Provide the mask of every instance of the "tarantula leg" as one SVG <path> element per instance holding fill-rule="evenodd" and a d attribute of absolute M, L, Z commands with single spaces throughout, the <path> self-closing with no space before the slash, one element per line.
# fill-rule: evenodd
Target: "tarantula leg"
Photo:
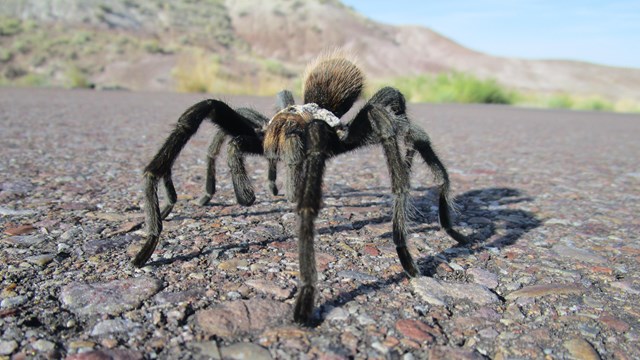
<path fill-rule="evenodd" d="M 161 212 L 158 204 L 157 187 L 159 179 L 163 177 L 170 203 L 174 197 L 175 191 L 171 179 L 171 168 L 182 149 L 198 129 L 204 119 L 209 118 L 228 133 L 235 136 L 244 135 L 255 135 L 255 124 L 232 109 L 223 102 L 216 100 L 204 100 L 188 108 L 179 118 L 175 128 L 165 141 L 160 149 L 145 169 L 145 202 L 147 237 L 145 243 L 134 259 L 133 264 L 138 267 L 142 267 L 148 260 L 157 246 L 162 227 L 162 220 L 163 212 L 167 214 L 171 209 Z"/>
<path fill-rule="evenodd" d="M 239 204 L 246 206 L 252 205 L 255 200 L 255 194 L 250 180 L 246 172 L 243 157 L 243 153 L 252 153 L 259 154 L 263 153 L 262 146 L 256 137 L 244 136 L 239 136 L 234 138 L 229 142 L 228 149 L 228 164 L 232 177 L 236 198 Z"/>
<path fill-rule="evenodd" d="M 295 104 L 295 102 L 293 96 L 291 92 L 287 90 L 281 90 L 276 96 L 276 103 L 277 111 L 279 111 L 288 107 Z"/>
<path fill-rule="evenodd" d="M 405 162 L 407 170 L 407 172 L 411 173 L 411 171 L 413 163 L 413 159 L 415 155 L 416 150 L 412 148 L 408 148 L 406 151 L 405 156 Z"/>
<path fill-rule="evenodd" d="M 286 135 L 283 152 L 283 159 L 286 165 L 286 178 L 285 187 L 287 199 L 292 203 L 296 203 L 299 195 L 301 185 L 303 181 L 304 151 L 304 145 L 300 134 L 294 132 Z"/>
<path fill-rule="evenodd" d="M 388 169 L 390 174 L 392 191 L 394 195 L 393 220 L 393 238 L 400 261 L 405 271 L 410 277 L 417 277 L 420 273 L 407 247 L 406 240 L 407 234 L 406 225 L 410 211 L 410 194 L 409 173 L 406 167 L 406 161 L 401 154 L 393 124 L 391 114 L 385 109 L 379 106 L 372 106 L 369 112 L 369 117 L 373 131 L 379 139 L 384 151 Z"/>
<path fill-rule="evenodd" d="M 429 137 L 425 131 L 414 125 L 410 126 L 409 136 L 413 142 L 413 147 L 416 149 L 435 175 L 436 180 L 440 182 L 439 189 L 439 221 L 441 226 L 449 236 L 458 242 L 459 244 L 464 245 L 471 243 L 470 239 L 453 229 L 450 212 L 452 205 L 449 198 L 450 183 L 447 171 L 445 167 L 438 157 L 431 145 Z"/>
<path fill-rule="evenodd" d="M 307 147 L 306 160 L 304 161 L 303 180 L 299 190 L 297 209 L 299 217 L 299 260 L 301 285 L 294 311 L 294 320 L 299 323 L 308 324 L 312 318 L 316 289 L 317 275 L 314 246 L 314 221 L 319 212 L 322 195 L 322 184 L 328 147 L 329 127 L 324 121 L 311 121 L 307 128 Z"/>
<path fill-rule="evenodd" d="M 268 187 L 271 192 L 274 196 L 278 194 L 279 190 L 276 184 L 277 172 L 277 166 L 278 158 L 276 154 L 267 154 L 268 160 Z M 293 96 L 291 92 L 287 90 L 281 90 L 276 96 L 276 111 L 278 112 L 290 106 L 295 104 Z"/>
<path fill-rule="evenodd" d="M 274 196 L 279 194 L 278 193 L 278 188 L 276 184 L 277 172 L 277 159 L 273 159 L 271 158 L 269 159 L 268 160 L 268 185 L 269 189 Z"/>
<path fill-rule="evenodd" d="M 142 267 L 148 260 L 151 256 L 157 245 L 162 228 L 162 220 L 157 193 L 158 178 L 152 174 L 147 172 L 145 175 L 145 203 L 147 238 L 142 248 L 138 253 L 132 263 L 137 267 Z"/>
<path fill-rule="evenodd" d="M 165 204 L 161 211 L 161 219 L 165 219 L 170 213 L 174 205 L 177 201 L 177 196 L 175 188 L 172 179 L 171 172 L 163 177 L 163 182 L 167 199 L 167 204 Z"/>
<path fill-rule="evenodd" d="M 205 183 L 205 192 L 198 201 L 199 205 L 203 206 L 207 204 L 215 193 L 216 181 L 216 159 L 220 152 L 223 145 L 227 134 L 220 130 L 216 132 L 208 149 L 207 158 L 207 167 Z"/>

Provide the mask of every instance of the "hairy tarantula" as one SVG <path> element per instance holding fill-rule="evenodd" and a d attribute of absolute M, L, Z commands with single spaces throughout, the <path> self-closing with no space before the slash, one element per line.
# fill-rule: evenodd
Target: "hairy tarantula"
<path fill-rule="evenodd" d="M 360 69 L 342 56 L 320 58 L 307 72 L 304 83 L 304 105 L 295 105 L 291 93 L 284 91 L 278 94 L 279 111 L 270 120 L 256 111 L 245 108 L 233 109 L 219 100 L 204 100 L 186 110 L 161 148 L 145 169 L 145 195 L 147 239 L 132 263 L 140 268 L 148 261 L 157 245 L 162 228 L 162 221 L 170 212 L 177 199 L 171 176 L 172 165 L 183 147 L 197 130 L 204 119 L 209 119 L 220 129 L 210 145 L 205 194 L 198 203 L 206 205 L 215 191 L 215 160 L 226 137 L 230 138 L 228 145 L 228 163 L 238 204 L 249 206 L 255 201 L 254 191 L 243 162 L 243 154 L 254 154 L 266 156 L 269 165 L 268 176 L 269 187 L 275 196 L 278 192 L 275 182 L 277 161 L 284 161 L 286 170 L 286 193 L 288 200 L 297 204 L 296 210 L 299 217 L 299 260 L 301 284 L 295 305 L 294 321 L 308 324 L 312 318 L 317 277 L 314 249 L 314 221 L 321 207 L 322 182 L 326 161 L 330 158 L 364 146 L 378 144 L 382 145 L 391 179 L 391 186 L 394 197 L 393 216 L 393 238 L 400 261 L 407 275 L 416 278 L 420 273 L 406 245 L 410 185 L 409 181 L 413 157 L 417 152 L 430 168 L 439 182 L 439 221 L 442 228 L 460 244 L 468 243 L 467 238 L 453 229 L 450 215 L 449 180 L 446 169 L 431 146 L 427 133 L 407 119 L 405 97 L 397 90 L 388 86 L 379 90 L 357 113 L 351 121 L 343 123 L 339 120 L 352 106 L 361 94 L 364 84 L 364 76 Z M 159 179 L 163 181 L 169 203 L 160 210 L 157 192 Z M 406 146 L 406 153 L 401 153 L 401 141 Z"/>

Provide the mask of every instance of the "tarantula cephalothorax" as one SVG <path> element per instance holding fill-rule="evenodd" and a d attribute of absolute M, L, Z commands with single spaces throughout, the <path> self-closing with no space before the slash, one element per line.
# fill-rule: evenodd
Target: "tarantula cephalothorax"
<path fill-rule="evenodd" d="M 190 107 L 179 119 L 174 130 L 145 169 L 146 242 L 133 261 L 135 266 L 143 267 L 156 248 L 162 228 L 162 221 L 169 213 L 177 198 L 171 177 L 171 167 L 183 147 L 205 119 L 211 120 L 219 129 L 210 146 L 205 195 L 200 200 L 200 204 L 207 204 L 215 190 L 215 160 L 226 137 L 230 138 L 228 145 L 228 163 L 237 200 L 241 205 L 251 205 L 255 199 L 254 191 L 246 172 L 243 160 L 243 154 L 256 154 L 266 156 L 269 165 L 268 176 L 269 186 L 274 195 L 279 192 L 275 184 L 277 161 L 283 161 L 286 169 L 286 194 L 288 199 L 297 204 L 296 210 L 299 217 L 299 262 L 301 283 L 294 312 L 295 322 L 308 323 L 312 318 L 317 277 L 314 250 L 314 222 L 321 205 L 323 175 L 326 161 L 330 158 L 364 146 L 376 144 L 382 145 L 391 179 L 391 187 L 394 197 L 392 235 L 401 264 L 408 275 L 415 278 L 420 273 L 406 245 L 410 185 L 409 180 L 413 157 L 417 152 L 431 169 L 439 183 L 439 220 L 442 227 L 458 243 L 467 244 L 467 238 L 453 229 L 450 217 L 449 181 L 446 169 L 433 150 L 427 133 L 408 120 L 404 96 L 397 90 L 389 87 L 379 90 L 357 113 L 351 121 L 342 124 L 339 120 L 352 106 L 362 92 L 364 77 L 359 68 L 342 56 L 320 58 L 307 72 L 304 83 L 304 105 L 294 105 L 292 94 L 285 90 L 278 95 L 279 111 L 270 120 L 253 110 L 245 108 L 233 109 L 220 100 L 205 100 Z M 156 186 L 162 178 L 169 203 L 160 210 Z M 403 142 L 407 150 L 403 155 L 400 146 Z"/>

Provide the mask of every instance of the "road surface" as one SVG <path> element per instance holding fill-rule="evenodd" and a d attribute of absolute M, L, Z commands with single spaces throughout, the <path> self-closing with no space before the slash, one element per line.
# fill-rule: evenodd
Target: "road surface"
<path fill-rule="evenodd" d="M 411 281 L 403 275 L 391 238 L 389 178 L 381 149 L 375 147 L 331 160 L 324 183 L 324 207 L 317 222 L 316 250 L 320 273 L 316 328 L 301 328 L 292 323 L 291 310 L 297 289 L 296 217 L 283 196 L 270 196 L 265 188 L 266 168 L 264 159 L 250 158 L 246 162 L 258 196 L 253 207 L 236 206 L 224 155 L 218 166 L 218 189 L 210 205 L 202 207 L 195 203 L 203 188 L 206 148 L 215 128 L 205 123 L 183 152 L 172 171 L 180 199 L 162 232 L 162 240 L 148 267 L 136 270 L 128 264 L 145 233 L 136 227 L 142 216 L 142 171 L 184 110 L 204 95 L 0 88 L 0 298 L 0 356 L 88 358 L 104 354 L 117 358 L 299 358 L 301 354 L 320 359 L 363 358 L 417 359 L 426 358 L 541 358 L 622 359 L 640 358 L 639 342 L 640 246 L 640 115 L 522 109 L 502 106 L 413 104 L 409 108 L 411 118 L 427 130 L 449 170 L 458 211 L 455 228 L 479 241 L 478 245 L 460 249 L 437 225 L 434 182 L 427 168 L 415 161 L 411 195 L 419 212 L 411 226 L 410 247 L 425 276 Z M 224 97 L 233 106 L 250 106 L 272 115 L 274 98 Z"/>

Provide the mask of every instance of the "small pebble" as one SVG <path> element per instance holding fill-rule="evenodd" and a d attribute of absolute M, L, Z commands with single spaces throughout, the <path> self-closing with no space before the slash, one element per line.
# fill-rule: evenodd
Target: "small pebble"
<path fill-rule="evenodd" d="M 4 356 L 12 354 L 18 347 L 18 343 L 16 341 L 12 340 L 8 341 L 2 340 L 0 340 L 0 355 L 4 355 Z"/>
<path fill-rule="evenodd" d="M 56 346 L 55 343 L 45 340 L 41 339 L 30 345 L 34 348 L 34 349 L 40 352 L 48 352 L 54 350 Z"/>
<path fill-rule="evenodd" d="M 20 306 L 26 303 L 28 299 L 24 296 L 16 296 L 12 297 L 3 299 L 0 303 L 0 307 L 3 308 L 11 308 Z"/>

